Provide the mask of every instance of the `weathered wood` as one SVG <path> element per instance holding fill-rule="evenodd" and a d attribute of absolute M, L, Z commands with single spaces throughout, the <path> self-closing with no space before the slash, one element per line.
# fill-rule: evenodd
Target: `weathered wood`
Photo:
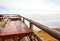
<path fill-rule="evenodd" d="M 33 33 L 33 31 L 26 26 L 23 22 L 18 20 L 19 21 L 11 21 L 11 20 L 7 22 L 6 26 L 5 26 L 3 31 L 1 32 L 0 37 L 1 38 L 7 39 L 9 38 L 22 37 L 27 36 L 31 33 Z M 6 33 L 5 34 L 5 32 L 6 32 Z"/>
<path fill-rule="evenodd" d="M 41 24 L 30 19 L 26 18 L 22 16 L 20 16 L 31 23 L 41 29 L 49 34 L 55 38 L 59 40 L 60 40 L 60 32 L 58 32 L 50 28 L 48 28 L 48 27 Z"/>
<path fill-rule="evenodd" d="M 38 41 L 42 41 L 42 39 L 40 39 L 34 32 L 34 36 Z"/>
<path fill-rule="evenodd" d="M 23 17 L 23 22 L 24 24 L 25 20 Z"/>
<path fill-rule="evenodd" d="M 30 29 L 33 29 L 33 25 L 34 24 L 30 23 Z"/>
<path fill-rule="evenodd" d="M 32 24 L 45 31 L 46 32 L 59 40 L 60 40 L 60 32 L 58 32 L 50 28 L 48 28 L 48 27 L 41 24 L 32 20 L 19 15 L 21 19 L 22 18 L 23 18 L 23 22 L 26 20 L 30 22 L 31 23 L 33 23 L 29 26 L 32 27 Z M 11 15 L 12 15 L 12 14 L 11 13 Z"/>

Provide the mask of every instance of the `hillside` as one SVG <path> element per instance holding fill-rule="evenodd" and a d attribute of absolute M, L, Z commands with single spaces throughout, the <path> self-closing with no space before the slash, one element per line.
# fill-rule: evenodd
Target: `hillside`
<path fill-rule="evenodd" d="M 54 38 L 50 35 L 43 31 L 37 32 L 39 31 L 34 31 L 37 35 L 45 41 L 58 41 L 58 40 Z M 57 31 L 60 32 L 60 28 L 53 28 Z"/>

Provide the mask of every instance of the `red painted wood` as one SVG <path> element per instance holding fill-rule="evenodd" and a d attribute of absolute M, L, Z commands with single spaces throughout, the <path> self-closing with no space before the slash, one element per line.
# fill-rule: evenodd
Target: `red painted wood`
<path fill-rule="evenodd" d="M 18 21 L 8 21 L 3 31 L 1 32 L 0 37 L 3 38 L 14 38 L 19 36 L 22 37 L 30 34 L 31 32 L 32 34 L 32 30 L 27 27 L 22 21 L 16 20 Z"/>
<path fill-rule="evenodd" d="M 19 20 L 21 18 L 17 16 L 12 16 L 14 17 L 8 17 L 12 20 Z"/>
<path fill-rule="evenodd" d="M 4 28 L 0 27 L 0 35 L 1 33 L 3 29 Z"/>
<path fill-rule="evenodd" d="M 3 17 L 3 14 L 0 14 L 0 17 Z"/>

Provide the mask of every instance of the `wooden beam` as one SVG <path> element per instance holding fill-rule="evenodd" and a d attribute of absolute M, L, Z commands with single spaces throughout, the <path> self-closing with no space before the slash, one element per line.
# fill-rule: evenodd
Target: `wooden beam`
<path fill-rule="evenodd" d="M 20 16 L 31 23 L 41 29 L 49 34 L 55 38 L 59 40 L 60 40 L 60 32 L 58 32 L 48 27 L 41 24 L 30 19 L 26 18 L 22 16 Z"/>
<path fill-rule="evenodd" d="M 33 25 L 34 24 L 30 23 L 30 29 L 33 29 Z"/>

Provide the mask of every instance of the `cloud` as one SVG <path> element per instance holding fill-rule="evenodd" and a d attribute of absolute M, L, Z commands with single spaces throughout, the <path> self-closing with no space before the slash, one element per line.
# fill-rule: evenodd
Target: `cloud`
<path fill-rule="evenodd" d="M 46 1 L 42 0 L 1 0 L 3 1 L 0 0 L 0 5 L 4 6 L 8 8 L 17 9 L 23 9 L 34 10 L 32 9 L 37 10 L 35 9 L 40 10 L 60 10 L 60 6 L 54 5 L 56 4 L 51 4 L 51 2 L 49 3 L 48 4 L 47 0 Z"/>
<path fill-rule="evenodd" d="M 60 5 L 60 0 L 46 0 L 57 5 Z"/>
<path fill-rule="evenodd" d="M 60 19 L 60 0 L 0 0 L 0 13 L 7 13 L 11 14 L 9 13 L 13 14 L 11 13 L 15 14 L 19 14 L 29 18 L 33 18 L 32 19 L 37 21 L 47 26 L 53 26 L 57 25 L 55 26 L 59 25 L 60 27 L 59 23 Z M 49 23 L 50 23 L 50 24 L 49 25 Z"/>
<path fill-rule="evenodd" d="M 41 15 L 42 17 L 42 15 L 45 16 L 53 15 L 59 13 L 60 13 L 60 5 L 52 4 L 55 2 L 51 0 L 0 0 L 0 13 L 22 13 L 22 15 L 27 15 L 28 17 L 30 13 L 31 17 L 33 13 L 34 17 L 35 15 L 39 16 Z M 57 2 L 58 2 L 59 1 L 57 1 Z M 38 15 L 38 14 L 39 14 L 40 15 Z M 55 1 L 56 1 L 56 0 L 55 0 Z"/>

